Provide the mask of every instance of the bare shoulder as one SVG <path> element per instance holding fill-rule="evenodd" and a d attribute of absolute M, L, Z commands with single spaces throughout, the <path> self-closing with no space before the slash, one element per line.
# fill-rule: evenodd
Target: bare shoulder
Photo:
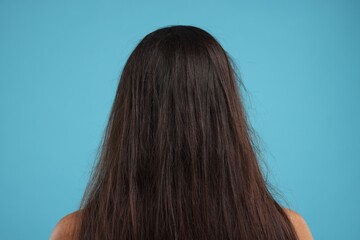
<path fill-rule="evenodd" d="M 73 240 L 75 239 L 73 235 L 75 229 L 79 222 L 80 212 L 81 211 L 75 211 L 65 216 L 58 221 L 53 230 L 50 237 L 50 240 L 57 240 L 64 239 Z"/>
<path fill-rule="evenodd" d="M 305 220 L 300 214 L 293 210 L 287 208 L 283 208 L 285 212 L 289 218 L 293 225 L 299 238 L 299 240 L 313 240 L 313 237 L 309 227 Z"/>

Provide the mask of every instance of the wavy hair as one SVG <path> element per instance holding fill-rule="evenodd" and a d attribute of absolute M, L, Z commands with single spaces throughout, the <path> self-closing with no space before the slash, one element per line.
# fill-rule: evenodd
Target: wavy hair
<path fill-rule="evenodd" d="M 136 240 L 173 239 L 177 240 L 248 239 L 290 240 L 297 239 L 296 232 L 284 210 L 274 198 L 262 173 L 251 128 L 244 109 L 242 96 L 239 90 L 242 83 L 235 69 L 235 65 L 228 54 L 214 37 L 204 30 L 195 26 L 173 25 L 155 30 L 144 37 L 129 56 L 123 69 L 107 125 L 98 150 L 97 160 L 80 204 L 81 219 L 77 233 L 78 239 L 85 240 L 99 239 L 104 240 L 117 239 Z"/>

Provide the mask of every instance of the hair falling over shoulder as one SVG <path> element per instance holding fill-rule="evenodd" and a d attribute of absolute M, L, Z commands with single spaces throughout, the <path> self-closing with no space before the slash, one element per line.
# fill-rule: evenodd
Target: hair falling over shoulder
<path fill-rule="evenodd" d="M 206 31 L 194 26 L 177 25 L 160 28 L 150 33 L 140 41 L 127 60 L 122 72 L 116 94 L 98 153 L 98 158 L 80 205 L 81 219 L 77 233 L 78 240 L 112 240 L 116 239 L 133 240 L 153 240 L 157 239 L 194 240 L 251 240 L 261 239 L 276 240 L 297 240 L 295 231 L 284 211 L 271 194 L 262 174 L 255 148 L 251 128 L 246 116 L 239 89 L 241 81 L 234 69 L 233 61 L 215 38 Z"/>

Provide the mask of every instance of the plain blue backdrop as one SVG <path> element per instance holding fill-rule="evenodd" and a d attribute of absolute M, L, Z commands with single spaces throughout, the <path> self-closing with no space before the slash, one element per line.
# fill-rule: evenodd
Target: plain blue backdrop
<path fill-rule="evenodd" d="M 249 93 L 246 97 L 247 110 L 253 126 L 261 138 L 264 159 L 269 165 L 269 179 L 282 192 L 290 207 L 300 213 L 307 222 L 316 239 L 360 239 L 360 126 L 360 1 L 193 1 L 188 0 L 176 1 L 27 1 L 1 0 L 0 7 L 0 191 L 0 239 L 47 239 L 56 223 L 60 218 L 76 209 L 83 193 L 108 116 L 123 65 L 136 44 L 148 33 L 160 27 L 177 24 L 198 26 L 213 34 L 237 63 L 243 81 Z"/>

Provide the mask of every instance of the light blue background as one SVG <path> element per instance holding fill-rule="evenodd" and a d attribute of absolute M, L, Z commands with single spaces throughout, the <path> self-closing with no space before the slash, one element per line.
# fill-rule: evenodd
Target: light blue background
<path fill-rule="evenodd" d="M 359 1 L 192 1 L 76 1 L 2 1 L 0 5 L 0 192 L 0 239 L 47 239 L 57 221 L 63 216 L 75 210 L 81 198 L 107 119 L 124 62 L 139 40 L 148 33 L 160 27 L 176 24 L 195 25 L 212 33 L 237 62 L 243 81 L 249 92 L 247 106 L 251 122 L 262 139 L 263 155 L 269 166 L 270 177 L 292 207 L 305 218 L 316 239 L 359 239 L 360 233 L 360 156 L 360 6 Z"/>

